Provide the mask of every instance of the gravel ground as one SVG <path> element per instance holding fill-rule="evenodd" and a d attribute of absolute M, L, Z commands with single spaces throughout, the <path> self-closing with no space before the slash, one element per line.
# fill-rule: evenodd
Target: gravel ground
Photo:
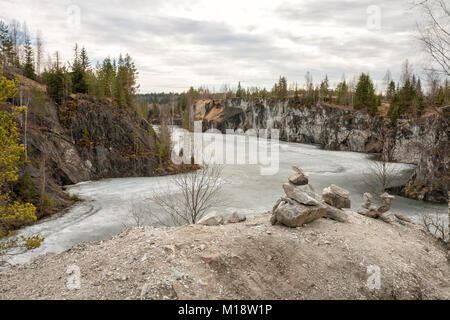
<path fill-rule="evenodd" d="M 131 229 L 107 241 L 84 243 L 60 254 L 48 254 L 23 265 L 19 265 L 0 271 L 0 299 L 450 299 L 450 266 L 444 246 L 424 231 L 421 226 L 410 224 L 389 224 L 362 216 L 348 211 L 350 223 L 340 223 L 326 219 L 319 219 L 305 227 L 293 229 L 270 224 L 270 214 L 249 219 L 242 223 L 208 227 L 199 225 L 170 228 L 155 228 L 149 227 Z M 379 289 L 376 275 L 370 273 L 380 268 Z M 79 267 L 81 285 L 77 287 L 76 274 Z M 76 270 L 71 275 L 67 270 Z"/>

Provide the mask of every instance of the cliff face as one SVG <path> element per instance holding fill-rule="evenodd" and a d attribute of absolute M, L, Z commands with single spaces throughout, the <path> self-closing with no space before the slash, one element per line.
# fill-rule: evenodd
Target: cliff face
<path fill-rule="evenodd" d="M 431 200 L 445 202 L 448 196 L 448 192 L 450 189 L 450 143 L 449 139 L 450 133 L 449 121 L 450 117 L 450 105 L 442 110 L 442 116 L 434 117 L 425 123 L 424 125 L 430 128 L 434 128 L 433 134 L 428 135 L 422 144 L 422 150 L 417 169 L 404 189 L 405 195 L 412 198 L 423 200 Z"/>
<path fill-rule="evenodd" d="M 275 128 L 280 130 L 280 138 L 284 141 L 320 144 L 323 149 L 375 153 L 383 153 L 393 161 L 414 164 L 418 166 L 405 191 L 406 195 L 415 198 L 431 201 L 442 202 L 446 201 L 449 184 L 448 112 L 417 121 L 405 121 L 394 127 L 379 116 L 372 116 L 366 113 L 318 104 L 314 106 L 293 106 L 289 100 L 275 102 L 266 100 L 252 101 L 241 99 L 230 99 L 225 101 L 213 100 L 201 100 L 196 103 L 196 117 L 203 120 L 203 129 L 216 128 L 223 132 L 227 129 L 252 129 Z"/>
<path fill-rule="evenodd" d="M 134 111 L 117 108 L 110 101 L 95 99 L 85 95 L 73 95 L 67 98 L 64 107 L 58 106 L 45 94 L 45 86 L 21 76 L 20 83 L 21 94 L 8 102 L 9 105 L 28 105 L 27 115 L 18 116 L 18 127 L 22 142 L 26 146 L 28 161 L 20 174 L 21 178 L 13 188 L 17 198 L 34 203 L 38 209 L 38 217 L 50 214 L 65 208 L 73 202 L 63 190 L 62 186 L 78 183 L 84 181 L 108 178 L 162 175 L 179 169 L 160 164 L 155 142 L 156 137 L 150 133 L 150 127 L 145 121 L 141 121 Z M 5 72 L 6 78 L 15 78 L 16 72 Z M 45 195 L 46 205 L 41 204 Z"/>
<path fill-rule="evenodd" d="M 65 131 L 65 135 L 71 139 L 77 151 L 81 161 L 77 160 L 82 169 L 77 173 L 83 176 L 72 176 L 69 172 L 65 178 L 72 183 L 86 180 L 86 174 L 89 180 L 96 180 L 106 178 L 145 176 L 157 175 L 158 160 L 154 137 L 149 134 L 149 124 L 139 119 L 133 111 L 116 108 L 106 100 L 97 100 L 85 95 L 71 96 L 67 103 L 68 107 L 59 109 L 59 115 Z"/>

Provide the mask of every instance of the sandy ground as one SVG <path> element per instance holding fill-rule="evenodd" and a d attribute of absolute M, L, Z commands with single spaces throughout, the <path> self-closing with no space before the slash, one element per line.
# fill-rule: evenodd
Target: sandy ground
<path fill-rule="evenodd" d="M 277 225 L 271 226 L 269 214 L 249 219 L 243 223 L 209 227 L 197 225 L 174 228 L 157 228 L 147 227 L 128 230 L 110 240 L 83 244 L 57 255 L 51 254 L 40 257 L 29 263 L 0 271 L 0 299 L 7 299 L 450 299 L 450 268 L 445 247 L 417 225 L 391 225 L 349 212 L 350 223 L 340 223 L 326 219 L 320 219 L 302 228 L 292 229 Z M 80 271 L 80 285 L 77 290 L 76 270 L 78 266 Z M 68 269 L 76 271 L 68 275 Z M 379 279 L 376 272 L 379 266 Z"/>

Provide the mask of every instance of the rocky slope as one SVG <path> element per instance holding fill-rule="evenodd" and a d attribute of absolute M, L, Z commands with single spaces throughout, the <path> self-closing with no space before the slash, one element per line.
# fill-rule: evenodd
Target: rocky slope
<path fill-rule="evenodd" d="M 347 211 L 348 223 L 342 223 L 322 218 L 303 227 L 289 228 L 279 225 L 271 226 L 269 214 L 249 219 L 242 223 L 213 226 L 196 225 L 171 228 L 154 228 L 150 227 L 131 229 L 107 241 L 81 244 L 61 254 L 49 254 L 24 265 L 18 265 L 0 272 L 0 299 L 450 299 L 450 265 L 447 260 L 447 250 L 420 226 L 408 223 L 401 225 L 396 223 L 390 224 Z M 80 287 L 74 279 L 74 270 L 80 270 Z M 380 270 L 379 287 L 377 280 L 371 277 L 376 270 Z"/>
<path fill-rule="evenodd" d="M 372 116 L 366 113 L 318 104 L 314 106 L 295 106 L 292 101 L 272 101 L 268 100 L 252 101 L 241 99 L 229 99 L 227 100 L 199 100 L 195 107 L 197 119 L 203 119 L 203 129 L 216 128 L 223 132 L 227 129 L 241 129 L 245 131 L 249 129 L 256 129 L 275 128 L 280 130 L 280 138 L 284 141 L 320 144 L 324 149 L 376 153 L 384 153 L 392 161 L 414 164 L 419 165 L 407 186 L 403 191 L 407 196 L 423 200 L 439 202 L 446 202 L 450 181 L 449 106 L 442 113 L 418 120 L 400 121 L 394 127 L 380 116 Z"/>
<path fill-rule="evenodd" d="M 18 119 L 22 141 L 26 141 L 29 162 L 20 175 L 31 178 L 32 184 L 23 182 L 18 193 L 31 194 L 29 201 L 39 202 L 42 194 L 46 194 L 53 204 L 38 212 L 39 216 L 47 215 L 73 203 L 63 191 L 62 186 L 74 184 L 84 181 L 108 178 L 163 175 L 185 169 L 160 163 L 156 146 L 156 137 L 150 133 L 150 126 L 140 119 L 134 111 L 117 108 L 109 100 L 95 99 L 86 95 L 72 95 L 66 98 L 65 106 L 58 106 L 45 94 L 45 86 L 21 76 L 22 104 L 28 104 L 28 114 Z M 5 77 L 12 78 L 16 76 L 16 72 L 5 70 Z M 20 104 L 19 95 L 10 104 Z"/>

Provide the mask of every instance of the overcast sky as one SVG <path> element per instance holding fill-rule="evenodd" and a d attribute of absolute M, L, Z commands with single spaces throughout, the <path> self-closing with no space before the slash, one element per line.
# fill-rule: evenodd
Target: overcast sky
<path fill-rule="evenodd" d="M 0 18 L 9 22 L 13 19 L 26 22 L 31 32 L 42 30 L 46 51 L 50 53 L 59 50 L 65 60 L 72 59 L 72 49 L 75 42 L 86 47 L 90 58 L 95 62 L 109 55 L 113 57 L 123 53 L 129 53 L 138 67 L 141 92 L 182 91 L 192 85 L 196 87 L 203 85 L 218 90 L 225 84 L 236 86 L 239 80 L 245 86 L 263 86 L 270 88 L 280 75 L 285 75 L 290 83 L 294 81 L 303 86 L 305 73 L 310 71 L 317 82 L 327 74 L 333 86 L 345 74 L 348 79 L 362 72 L 369 72 L 379 85 L 386 71 L 390 69 L 394 76 L 398 76 L 402 62 L 408 58 L 417 72 L 421 70 L 424 57 L 415 38 L 415 18 L 409 0 L 337 0 L 329 1 L 307 0 L 287 1 L 261 0 L 254 1 L 232 0 L 213 1 L 209 0 L 120 0 L 0 0 Z"/>

